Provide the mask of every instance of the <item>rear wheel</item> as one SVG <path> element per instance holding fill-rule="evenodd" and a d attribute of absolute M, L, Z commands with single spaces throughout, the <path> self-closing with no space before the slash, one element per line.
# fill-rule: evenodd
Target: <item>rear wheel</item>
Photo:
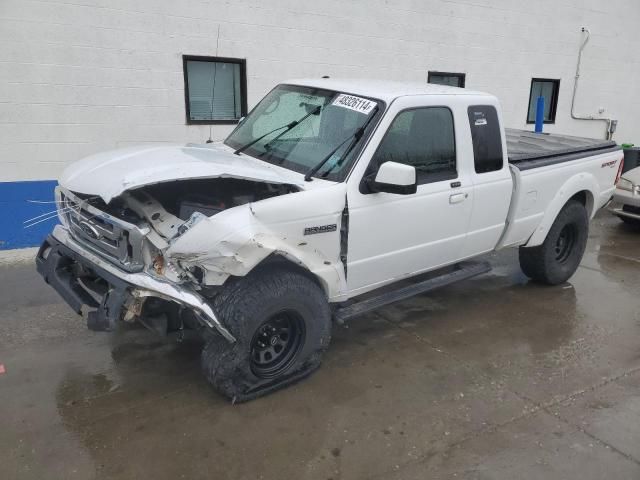
<path fill-rule="evenodd" d="M 520 247 L 519 252 L 520 265 L 524 273 L 533 280 L 551 285 L 563 283 L 574 274 L 583 256 L 588 236 L 588 215 L 584 206 L 576 200 L 570 200 L 559 213 L 542 245 L 535 247 Z"/>
<path fill-rule="evenodd" d="M 213 300 L 214 307 L 238 342 L 230 343 L 218 335 L 211 337 L 206 344 L 202 354 L 202 369 L 209 382 L 219 391 L 236 402 L 247 401 L 291 384 L 307 376 L 319 367 L 322 354 L 329 345 L 331 330 L 331 316 L 328 302 L 323 290 L 311 279 L 300 273 L 279 267 L 263 269 L 237 280 Z"/>

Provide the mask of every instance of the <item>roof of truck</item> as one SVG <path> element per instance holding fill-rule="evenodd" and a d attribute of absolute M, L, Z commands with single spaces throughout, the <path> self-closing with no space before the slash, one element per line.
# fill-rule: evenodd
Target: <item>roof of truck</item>
<path fill-rule="evenodd" d="M 461 88 L 431 84 L 424 82 L 407 82 L 384 80 L 358 79 L 307 78 L 305 79 L 295 79 L 284 82 L 284 84 L 299 85 L 320 88 L 324 88 L 335 91 L 376 98 L 388 102 L 400 96 L 413 95 L 475 95 L 490 96 L 486 93 L 474 91 Z"/>

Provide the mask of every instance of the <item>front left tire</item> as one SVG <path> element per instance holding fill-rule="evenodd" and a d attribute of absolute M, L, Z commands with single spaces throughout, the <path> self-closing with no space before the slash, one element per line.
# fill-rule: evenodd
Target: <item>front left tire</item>
<path fill-rule="evenodd" d="M 315 281 L 302 273 L 279 266 L 266 266 L 230 283 L 213 301 L 213 306 L 236 339 L 236 343 L 230 343 L 218 335 L 212 336 L 207 342 L 202 352 L 201 363 L 203 372 L 208 381 L 221 393 L 236 403 L 253 399 L 289 385 L 309 375 L 319 367 L 322 355 L 329 345 L 331 334 L 331 313 L 325 293 Z"/>

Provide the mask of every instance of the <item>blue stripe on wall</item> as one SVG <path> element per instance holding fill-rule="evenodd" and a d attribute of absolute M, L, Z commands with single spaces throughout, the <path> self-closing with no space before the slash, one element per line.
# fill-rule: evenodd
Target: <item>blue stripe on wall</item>
<path fill-rule="evenodd" d="M 54 226 L 58 221 L 57 216 L 47 220 L 39 222 L 31 227 L 26 227 L 25 221 L 46 213 L 55 211 L 56 207 L 55 203 L 34 203 L 34 201 L 41 202 L 54 202 L 54 189 L 57 184 L 56 181 L 46 180 L 44 181 L 0 182 L 0 250 L 39 246 L 47 234 L 51 232 Z M 44 216 L 29 223 L 37 222 L 48 217 Z"/>

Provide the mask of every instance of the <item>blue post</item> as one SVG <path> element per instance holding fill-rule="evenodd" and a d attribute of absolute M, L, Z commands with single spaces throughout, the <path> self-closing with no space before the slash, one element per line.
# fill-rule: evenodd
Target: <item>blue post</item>
<path fill-rule="evenodd" d="M 539 96 L 537 100 L 536 112 L 535 125 L 535 133 L 543 133 L 544 113 L 544 107 L 545 99 L 543 96 Z"/>

